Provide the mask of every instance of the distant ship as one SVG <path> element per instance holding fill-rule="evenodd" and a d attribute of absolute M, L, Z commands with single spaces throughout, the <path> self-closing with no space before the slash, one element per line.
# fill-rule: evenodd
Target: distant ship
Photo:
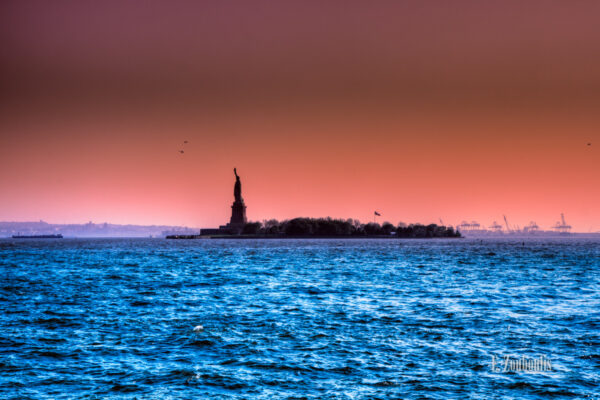
<path fill-rule="evenodd" d="M 59 238 L 63 238 L 62 234 L 49 234 L 45 235 L 12 235 L 12 238 L 21 239 L 48 239 Z"/>

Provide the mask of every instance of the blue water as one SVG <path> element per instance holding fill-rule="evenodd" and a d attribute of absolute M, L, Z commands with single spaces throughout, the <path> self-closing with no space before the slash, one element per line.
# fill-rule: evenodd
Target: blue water
<path fill-rule="evenodd" d="M 600 241 L 569 238 L 520 241 L 455 239 L 451 240 L 210 240 L 118 239 L 0 240 L 0 398 L 30 399 L 85 398 L 345 399 L 600 398 Z M 551 363 L 551 371 L 494 371 L 492 356 L 509 359 L 546 357 Z"/>

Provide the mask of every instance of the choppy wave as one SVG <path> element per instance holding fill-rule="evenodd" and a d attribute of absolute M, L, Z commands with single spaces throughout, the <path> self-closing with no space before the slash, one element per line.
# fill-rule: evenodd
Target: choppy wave
<path fill-rule="evenodd" d="M 170 241 L 155 239 L 65 239 L 58 241 L 0 241 L 0 398 L 95 398 L 345 399 L 432 398 L 600 398 L 600 242 L 568 238 L 521 241 L 499 240 L 239 240 Z M 492 356 L 513 358 L 548 356 L 553 370 L 542 372 L 493 371 Z"/>

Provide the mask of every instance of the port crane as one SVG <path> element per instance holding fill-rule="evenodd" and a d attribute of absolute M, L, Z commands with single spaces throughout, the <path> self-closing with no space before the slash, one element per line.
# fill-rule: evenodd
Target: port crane
<path fill-rule="evenodd" d="M 507 218 L 504 214 L 503 217 L 505 222 L 506 228 L 508 233 L 511 233 L 512 232 L 511 228 L 510 228 L 508 223 Z"/>
<path fill-rule="evenodd" d="M 535 221 L 530 221 L 530 223 L 526 226 L 524 227 L 523 231 L 527 233 L 534 233 L 539 231 L 539 227 Z"/>
<path fill-rule="evenodd" d="M 561 220 L 557 222 L 556 223 L 552 228 L 553 229 L 561 234 L 569 234 L 571 229 L 572 229 L 571 225 L 568 225 L 565 220 L 564 215 L 565 214 L 561 213 Z"/>
<path fill-rule="evenodd" d="M 501 232 L 502 228 L 501 224 L 500 226 L 495 220 L 493 223 L 489 228 L 496 232 Z"/>
<path fill-rule="evenodd" d="M 466 222 L 468 221 L 462 221 L 457 227 L 464 231 L 469 231 L 478 230 L 482 227 L 481 226 L 477 221 Z"/>

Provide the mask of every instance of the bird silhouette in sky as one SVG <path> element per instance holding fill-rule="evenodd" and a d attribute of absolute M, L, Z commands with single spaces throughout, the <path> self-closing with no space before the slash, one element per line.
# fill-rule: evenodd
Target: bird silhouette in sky
<path fill-rule="evenodd" d="M 184 154 L 184 150 L 179 150 L 179 153 Z"/>
<path fill-rule="evenodd" d="M 591 143 L 587 143 L 587 146 L 591 146 Z"/>
<path fill-rule="evenodd" d="M 187 144 L 189 142 L 186 140 L 185 139 L 184 144 Z"/>

